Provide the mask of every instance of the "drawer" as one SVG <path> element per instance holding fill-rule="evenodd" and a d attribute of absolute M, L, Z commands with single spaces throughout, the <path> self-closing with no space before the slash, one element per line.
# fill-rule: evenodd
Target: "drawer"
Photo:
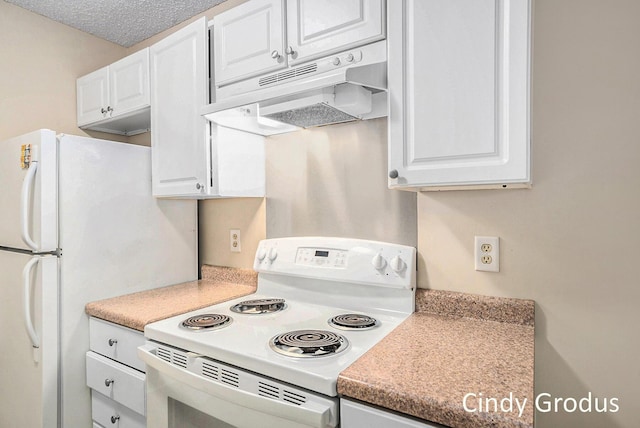
<path fill-rule="evenodd" d="M 92 391 L 92 417 L 94 421 L 94 428 L 110 427 L 125 428 L 146 428 L 146 418 L 122 405 L 95 391 Z M 120 417 L 112 422 L 112 417 L 116 418 Z"/>
<path fill-rule="evenodd" d="M 90 320 L 90 349 L 98 353 L 113 359 L 141 371 L 145 371 L 144 364 L 137 358 L 137 348 L 145 344 L 145 339 L 143 333 L 129 328 L 91 317 Z"/>
<path fill-rule="evenodd" d="M 86 355 L 86 364 L 87 386 L 113 400 L 127 407 L 144 416 L 145 414 L 145 374 L 132 368 L 116 362 L 89 350 Z"/>

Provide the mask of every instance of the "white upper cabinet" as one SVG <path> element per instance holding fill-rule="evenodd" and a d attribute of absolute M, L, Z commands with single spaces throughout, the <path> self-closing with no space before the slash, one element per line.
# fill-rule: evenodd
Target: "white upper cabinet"
<path fill-rule="evenodd" d="M 265 192 L 265 154 L 263 137 L 229 129 L 216 127 L 200 115 L 200 110 L 208 101 L 208 32 L 206 18 L 201 18 L 167 37 L 151 47 L 150 54 L 151 86 L 151 99 L 152 187 L 154 196 L 198 199 L 232 197 L 263 197 Z"/>
<path fill-rule="evenodd" d="M 529 98 L 530 76 L 530 2 L 526 0 L 406 0 L 389 2 L 388 59 L 389 115 L 389 187 L 413 190 L 435 190 L 470 187 L 527 187 L 530 182 L 530 117 Z"/>
<path fill-rule="evenodd" d="M 205 18 L 201 18 L 150 47 L 151 94 L 152 186 L 154 196 L 196 196 L 204 193 L 207 179 L 207 160 L 210 156 L 206 148 L 208 142 L 207 121 L 199 113 L 199 109 L 207 103 L 208 84 L 207 67 L 207 26 Z"/>
<path fill-rule="evenodd" d="M 287 0 L 287 37 L 288 43 L 284 52 L 294 52 L 290 57 L 289 64 L 294 64 L 346 49 L 380 40 L 385 38 L 385 2 L 381 0 Z"/>
<path fill-rule="evenodd" d="M 82 128 L 125 135 L 132 135 L 148 131 L 149 123 L 150 92 L 149 85 L 149 48 L 142 50 L 89 74 L 77 79 L 77 118 L 78 126 Z"/>
<path fill-rule="evenodd" d="M 283 0 L 252 0 L 213 17 L 214 28 L 215 76 L 217 82 L 228 83 L 286 67 L 286 60 L 283 48 L 285 37 L 283 26 L 283 15 L 284 7 Z"/>
<path fill-rule="evenodd" d="M 79 127 L 92 123 L 100 121 L 108 117 L 106 109 L 109 104 L 109 67 L 107 66 L 93 72 L 78 79 L 77 80 L 77 121 Z"/>
<path fill-rule="evenodd" d="M 109 66 L 110 98 L 109 105 L 112 109 L 112 117 L 129 113 L 142 107 L 150 106 L 149 74 L 149 49 L 147 48 L 114 63 Z"/>
<path fill-rule="evenodd" d="M 277 0 L 251 0 L 213 17 L 215 80 L 217 87 L 276 71 L 287 67 L 376 41 L 385 38 L 385 0 Z"/>

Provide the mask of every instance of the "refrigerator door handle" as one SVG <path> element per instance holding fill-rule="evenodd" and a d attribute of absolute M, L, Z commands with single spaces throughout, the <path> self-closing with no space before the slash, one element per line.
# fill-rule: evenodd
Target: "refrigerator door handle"
<path fill-rule="evenodd" d="M 31 190 L 38 166 L 38 162 L 33 160 L 32 159 L 26 175 L 23 181 L 21 195 L 21 225 L 22 239 L 28 247 L 36 251 L 38 250 L 38 244 L 34 242 L 29 233 L 29 222 L 31 211 L 30 202 Z"/>
<path fill-rule="evenodd" d="M 25 266 L 23 270 L 23 315 L 26 329 L 32 343 L 33 348 L 40 348 L 40 340 L 36 332 L 32 322 L 31 311 L 31 300 L 30 296 L 31 282 L 31 272 L 34 266 L 39 263 L 41 257 L 33 257 Z"/>

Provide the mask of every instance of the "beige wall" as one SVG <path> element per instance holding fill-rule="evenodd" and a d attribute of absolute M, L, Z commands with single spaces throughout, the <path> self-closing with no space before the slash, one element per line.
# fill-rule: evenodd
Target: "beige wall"
<path fill-rule="evenodd" d="M 240 198 L 236 199 L 222 199 L 199 202 L 199 253 L 202 264 L 236 267 L 250 269 L 253 265 L 253 261 L 259 241 L 266 237 L 265 222 L 265 198 Z M 241 233 L 241 253 L 230 252 L 230 229 L 239 229 Z"/>
<path fill-rule="evenodd" d="M 0 0 L 0 140 L 42 128 L 48 128 L 58 132 L 79 135 L 89 135 L 76 126 L 76 78 L 106 65 L 124 56 L 127 49 L 30 12 Z M 112 138 L 109 134 L 92 133 L 92 136 Z"/>
<path fill-rule="evenodd" d="M 387 119 L 377 119 L 346 124 L 314 128 L 267 138 L 266 147 L 266 174 L 267 196 L 266 210 L 267 234 L 269 238 L 292 236 L 328 236 L 349 237 L 385 241 L 416 246 L 416 193 L 392 191 L 387 188 Z"/>
<path fill-rule="evenodd" d="M 640 410 L 640 341 L 638 311 L 640 300 L 640 137 L 640 2 L 633 0 L 600 1 L 596 0 L 536 0 L 534 9 L 533 124 L 533 188 L 529 190 L 423 193 L 418 196 L 418 244 L 421 259 L 419 281 L 421 287 L 535 299 L 536 303 L 536 393 L 547 392 L 554 396 L 580 398 L 591 392 L 597 397 L 619 397 L 621 410 L 615 414 L 538 414 L 537 427 L 637 427 Z M 501 272 L 497 274 L 473 271 L 473 235 L 501 236 Z"/>

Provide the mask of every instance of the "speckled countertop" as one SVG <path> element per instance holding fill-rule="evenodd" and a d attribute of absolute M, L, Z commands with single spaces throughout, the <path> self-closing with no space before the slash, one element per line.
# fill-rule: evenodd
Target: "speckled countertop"
<path fill-rule="evenodd" d="M 467 428 L 477 427 L 516 428 L 533 427 L 534 317 L 534 301 L 510 299 L 434 290 L 417 290 L 416 295 L 416 312 L 374 347 L 339 375 L 337 387 L 339 395 L 452 427 Z M 257 274 L 251 270 L 202 266 L 202 280 L 189 282 L 89 303 L 85 309 L 89 315 L 142 331 L 146 324 L 255 292 Z M 463 406 L 464 397 L 469 394 L 466 403 L 469 410 L 487 406 L 486 398 L 526 400 L 523 411 L 520 415 L 514 401 L 513 411 L 508 412 L 466 411 Z"/>
<path fill-rule="evenodd" d="M 202 279 L 166 287 L 159 288 L 89 303 L 85 308 L 86 314 L 137 330 L 143 331 L 146 324 L 229 300 L 255 292 L 257 280 L 257 273 L 252 270 L 209 266 L 204 265 L 202 269 Z"/>
<path fill-rule="evenodd" d="M 534 302 L 529 300 L 499 298 L 432 290 L 418 290 L 416 297 L 416 312 L 339 376 L 338 394 L 451 427 L 532 427 L 534 415 L 533 401 L 534 347 Z M 511 397 L 514 410 L 493 412 L 493 402 L 487 402 L 486 398 L 496 398 L 499 407 L 502 399 Z M 515 398 L 526 402 L 520 415 L 515 403 Z M 485 409 L 489 403 L 490 411 L 478 411 L 481 405 Z M 465 395 L 467 410 L 462 407 Z"/>

